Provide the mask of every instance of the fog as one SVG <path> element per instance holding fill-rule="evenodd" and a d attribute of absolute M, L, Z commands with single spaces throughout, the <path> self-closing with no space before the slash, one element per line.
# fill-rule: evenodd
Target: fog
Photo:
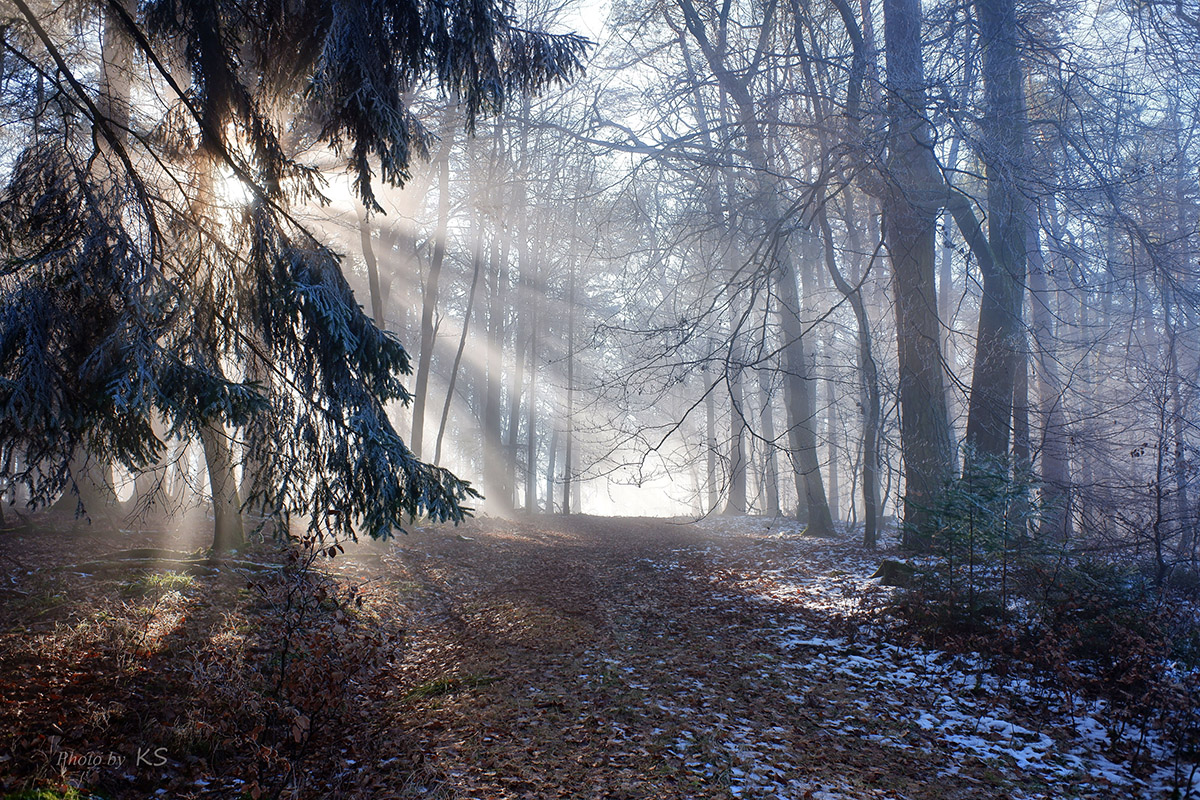
<path fill-rule="evenodd" d="M 370 507 L 383 495 L 345 476 L 364 473 L 340 449 L 336 429 L 363 418 L 350 401 L 315 433 L 303 433 L 331 389 L 337 359 L 320 357 L 313 331 L 282 339 L 270 314 L 253 305 L 274 290 L 299 298 L 290 319 L 317 309 L 381 405 L 391 457 L 448 468 L 445 497 L 429 500 L 416 483 L 395 490 L 390 522 L 456 518 L 462 506 L 490 516 L 555 512 L 700 518 L 714 513 L 795 516 L 821 531 L 901 519 L 917 525 L 950 486 L 973 475 L 999 478 L 1030 498 L 1032 526 L 1066 540 L 1079 532 L 1183 562 L 1195 558 L 1197 36 L 1185 18 L 1154 7 L 1037 5 L 975 15 L 954 4 L 904 2 L 891 13 L 915 29 L 885 29 L 883 5 L 526 4 L 514 16 L 558 47 L 537 66 L 517 67 L 510 39 L 495 67 L 512 85 L 485 82 L 476 94 L 415 77 L 396 96 L 404 111 L 392 144 L 359 157 L 347 120 L 266 97 L 270 69 L 218 136 L 200 114 L 202 64 L 47 9 L 25 65 L 8 63 L 5 136 L 12 145 L 62 134 L 81 162 L 131 172 L 116 228 L 131 231 L 130 252 L 192 298 L 143 345 L 179 349 L 207 337 L 187 316 L 212 313 L 219 332 L 200 372 L 220 375 L 222 399 L 197 401 L 219 412 L 202 424 L 168 389 L 140 404 L 136 445 L 92 425 L 38 450 L 40 434 L 14 427 L 6 451 L 9 502 L 21 508 L 68 505 L 92 488 L 126 512 L 225 507 L 315 520 L 332 511 L 343 531 L 363 531 Z M 360 321 L 325 309 L 326 288 L 290 289 L 254 272 L 282 252 L 337 259 L 354 302 L 386 338 L 356 329 Z M 30 64 L 57 59 L 76 71 L 60 88 L 102 122 L 105 108 L 120 129 L 88 157 L 84 129 L 73 129 Z M 215 457 L 238 490 L 213 504 Z M 3 163 L 18 210 L 25 162 Z M 257 391 L 279 412 L 260 424 L 252 407 Z M 330 91 L 318 60 L 306 92 Z"/>

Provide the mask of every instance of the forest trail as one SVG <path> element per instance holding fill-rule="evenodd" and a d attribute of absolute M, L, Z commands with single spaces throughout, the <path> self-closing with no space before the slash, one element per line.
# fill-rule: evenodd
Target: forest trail
<path fill-rule="evenodd" d="M 231 564 L 185 576 L 174 562 L 154 574 L 82 570 L 79 566 L 135 543 L 162 547 L 172 534 L 10 532 L 0 578 L 0 705 L 7 728 L 0 740 L 0 798 L 38 781 L 85 787 L 106 800 L 153 797 L 420 798 L 515 800 L 550 798 L 845 800 L 965 800 L 969 798 L 1164 798 L 1192 765 L 1173 761 L 1153 735 L 1109 724 L 1099 705 L 1065 695 L 1031 674 L 999 674 L 971 655 L 952 655 L 906 642 L 886 609 L 892 594 L 869 577 L 892 550 L 865 551 L 855 537 L 811 539 L 792 521 L 718 517 L 692 524 L 650 519 L 574 517 L 472 520 L 460 527 L 417 529 L 390 542 L 366 542 L 319 562 L 308 579 L 307 627 L 295 628 L 286 708 L 272 700 L 280 632 L 297 613 L 278 600 L 295 584 Z M 161 763 L 133 763 L 148 748 L 163 755 Z M 329 604 L 329 591 L 364 603 Z"/>
<path fill-rule="evenodd" d="M 516 524 L 487 520 L 471 524 L 459 536 L 424 530 L 398 540 L 395 553 L 385 558 L 403 587 L 417 590 L 406 603 L 414 621 L 399 690 L 389 716 L 399 752 L 422 754 L 410 787 L 414 797 L 437 789 L 445 797 L 729 797 L 734 770 L 754 768 L 719 732 L 738 731 L 743 745 L 770 748 L 799 782 L 824 771 L 819 759 L 810 758 L 820 734 L 805 718 L 789 688 L 765 669 L 779 654 L 762 635 L 764 609 L 732 602 L 727 586 L 695 578 L 716 576 L 721 561 L 734 555 L 703 529 L 657 520 L 578 517 Z M 422 688 L 447 692 L 425 697 Z"/>
<path fill-rule="evenodd" d="M 869 633 L 870 617 L 886 592 L 867 579 L 882 556 L 865 552 L 854 541 L 799 538 L 792 522 L 778 527 L 752 520 L 713 520 L 693 526 L 659 520 L 579 517 L 568 519 L 472 522 L 456 535 L 434 529 L 400 537 L 381 563 L 398 609 L 409 616 L 408 644 L 370 740 L 373 752 L 359 753 L 357 791 L 392 796 L 464 798 L 943 798 L 1159 796 L 1105 756 L 1080 747 L 1079 715 L 1067 713 L 1056 728 L 1049 697 L 1021 691 L 980 692 L 982 677 L 949 656 L 888 645 Z"/>

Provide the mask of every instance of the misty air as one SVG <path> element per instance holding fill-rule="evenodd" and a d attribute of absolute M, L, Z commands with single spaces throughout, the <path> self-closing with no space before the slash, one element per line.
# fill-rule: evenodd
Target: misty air
<path fill-rule="evenodd" d="M 1001 0 L 440 0 L 0 0 L 0 800 L 284 799 L 964 800 L 1077 798 L 1200 799 L 1200 8 L 1194 2 Z"/>

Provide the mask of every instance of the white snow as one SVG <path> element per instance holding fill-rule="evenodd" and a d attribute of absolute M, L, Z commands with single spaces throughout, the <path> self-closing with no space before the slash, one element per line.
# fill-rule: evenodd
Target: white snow
<path fill-rule="evenodd" d="M 1176 777 L 1172 755 L 1155 731 L 1125 728 L 1119 737 L 1105 721 L 1105 704 L 1063 695 L 1027 676 L 997 677 L 981 659 L 889 643 L 881 630 L 857 627 L 853 640 L 808 626 L 814 611 L 835 622 L 877 605 L 890 591 L 870 578 L 883 556 L 867 554 L 846 538 L 831 540 L 803 538 L 801 528 L 789 520 L 764 521 L 747 517 L 703 520 L 697 523 L 718 536 L 758 539 L 776 560 L 784 553 L 785 567 L 769 570 L 731 567 L 709 577 L 692 576 L 722 586 L 713 595 L 728 606 L 756 598 L 776 609 L 761 631 L 785 656 L 770 662 L 771 673 L 795 688 L 788 698 L 801 707 L 825 687 L 838 702 L 821 704 L 821 725 L 831 733 L 846 736 L 848 748 L 859 738 L 900 749 L 939 755 L 951 766 L 944 774 L 957 774 L 971 758 L 1008 777 L 1013 784 L 1007 796 L 1024 799 L 1060 797 L 1200 798 L 1200 779 L 1185 788 Z M 735 764 L 727 774 L 734 797 L 821 798 L 836 800 L 856 796 L 849 787 L 801 785 L 780 767 L 767 732 L 736 724 L 721 732 Z M 673 571 L 684 569 L 677 558 L 653 568 Z M 722 565 L 720 547 L 708 548 L 711 562 Z M 1192 766 L 1184 764 L 1183 782 Z M 1016 786 L 1045 786 L 1043 791 Z M 1131 763 L 1136 753 L 1142 769 Z"/>

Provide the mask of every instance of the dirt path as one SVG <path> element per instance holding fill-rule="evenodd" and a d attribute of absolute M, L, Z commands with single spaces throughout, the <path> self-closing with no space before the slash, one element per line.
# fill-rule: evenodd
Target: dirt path
<path fill-rule="evenodd" d="M 803 686 L 774 666 L 784 655 L 764 632 L 782 622 L 823 634 L 834 621 L 741 594 L 722 579 L 744 568 L 772 569 L 784 553 L 767 541 L 744 542 L 657 520 L 576 518 L 519 524 L 478 521 L 457 534 L 416 532 L 399 540 L 395 552 L 383 558 L 383 569 L 397 602 L 412 619 L 408 649 L 373 735 L 374 752 L 359 754 L 360 773 L 354 791 L 417 797 L 492 798 L 559 797 L 634 798 L 776 796 L 750 790 L 755 786 L 799 798 L 820 797 L 826 785 L 868 796 L 954 797 L 971 782 L 959 780 L 926 785 L 939 766 L 918 755 L 909 762 L 870 743 L 831 734 L 819 725 L 824 693 L 838 691 L 837 678 L 825 686 Z"/>
<path fill-rule="evenodd" d="M 104 798 L 343 798 L 514 798 L 752 798 L 798 800 L 1169 797 L 1170 753 L 1130 750 L 1136 731 L 1112 740 L 1096 710 L 1020 674 L 998 678 L 980 660 L 894 642 L 879 612 L 887 592 L 867 579 L 887 552 L 865 552 L 853 541 L 803 539 L 795 526 L 742 517 L 683 526 L 659 520 L 574 517 L 517 521 L 476 520 L 458 529 L 437 528 L 353 548 L 305 577 L 306 625 L 283 637 L 287 617 L 276 600 L 301 584 L 228 567 L 210 576 L 85 574 L 72 564 L 130 546 L 132 537 L 41 532 L 9 536 L 0 585 L 0 793 L 69 781 Z M 285 692 L 270 681 L 282 641 L 296 644 Z M 362 589 L 366 603 L 325 603 L 321 597 Z M 63 754 L 104 757 L 104 763 L 60 764 Z M 148 747 L 165 755 L 162 765 L 133 762 Z"/>

